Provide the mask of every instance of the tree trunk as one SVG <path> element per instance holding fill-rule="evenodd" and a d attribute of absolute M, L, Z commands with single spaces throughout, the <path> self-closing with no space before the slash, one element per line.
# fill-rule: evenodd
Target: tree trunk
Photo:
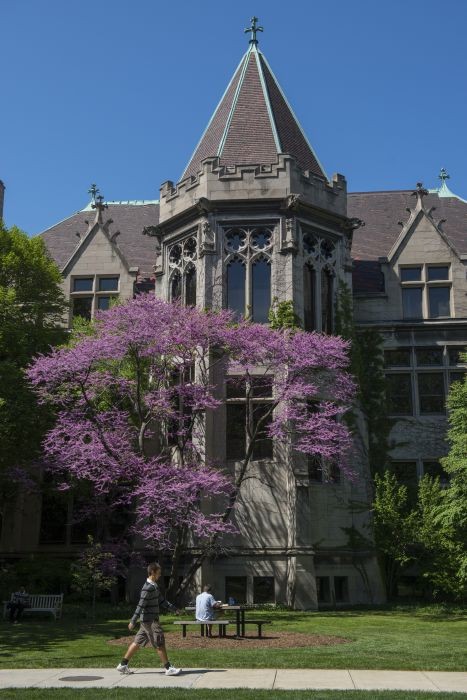
<path fill-rule="evenodd" d="M 288 553 L 287 557 L 286 578 L 286 603 L 289 607 L 293 608 L 295 604 L 296 580 L 297 563 L 295 552 L 297 536 L 296 508 L 297 506 L 297 491 L 295 475 L 292 466 L 291 455 L 287 454 L 287 508 L 286 513 L 287 535 L 287 549 Z"/>

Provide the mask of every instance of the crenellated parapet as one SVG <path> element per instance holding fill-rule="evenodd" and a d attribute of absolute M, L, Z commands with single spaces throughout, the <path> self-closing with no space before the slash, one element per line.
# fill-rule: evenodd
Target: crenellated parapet
<path fill-rule="evenodd" d="M 235 201 L 247 200 L 282 199 L 294 192 L 309 204 L 342 216 L 346 216 L 346 203 L 347 187 L 345 177 L 336 173 L 330 181 L 310 171 L 302 171 L 295 158 L 286 154 L 279 154 L 276 163 L 266 165 L 260 164 L 227 166 L 221 164 L 219 157 L 203 159 L 200 170 L 176 184 L 170 181 L 163 183 L 160 190 L 160 222 L 165 221 L 189 208 L 202 198 L 212 201 L 229 199 Z"/>

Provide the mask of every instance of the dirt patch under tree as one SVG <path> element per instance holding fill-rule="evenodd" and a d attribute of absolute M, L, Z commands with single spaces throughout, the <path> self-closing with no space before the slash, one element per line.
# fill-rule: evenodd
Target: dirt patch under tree
<path fill-rule="evenodd" d="M 333 636 L 280 631 L 276 632 L 268 628 L 261 638 L 254 634 L 241 638 L 230 635 L 220 638 L 216 634 L 211 638 L 202 637 L 199 632 L 188 631 L 186 638 L 182 637 L 181 632 L 169 632 L 165 634 L 168 649 L 209 649 L 213 650 L 228 649 L 251 649 L 331 646 L 350 642 L 350 640 L 341 637 Z M 117 646 L 128 646 L 134 639 L 133 635 L 110 640 L 109 644 Z"/>

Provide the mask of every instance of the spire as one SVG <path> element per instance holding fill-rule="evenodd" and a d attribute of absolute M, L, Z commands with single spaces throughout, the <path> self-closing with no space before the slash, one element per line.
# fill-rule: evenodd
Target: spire
<path fill-rule="evenodd" d="M 292 155 L 302 170 L 309 170 L 316 175 L 327 179 L 324 170 L 315 154 L 263 54 L 258 50 L 256 34 L 264 29 L 257 26 L 258 18 L 252 17 L 250 28 L 244 30 L 251 33 L 248 50 L 242 58 L 184 172 L 181 179 L 194 175 L 201 170 L 202 160 L 218 156 L 221 166 L 252 165 L 269 165 L 277 162 L 279 153 Z"/>

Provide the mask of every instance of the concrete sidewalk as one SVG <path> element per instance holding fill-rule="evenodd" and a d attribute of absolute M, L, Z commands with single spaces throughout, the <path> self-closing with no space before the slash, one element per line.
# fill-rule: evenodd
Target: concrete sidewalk
<path fill-rule="evenodd" d="M 166 677 L 163 670 L 151 668 L 136 668 L 134 674 L 125 677 L 113 669 L 91 668 L 82 669 L 72 668 L 57 669 L 26 669 L 0 670 L 0 689 L 33 687 L 38 688 L 58 688 L 63 687 L 86 688 L 113 688 L 117 687 L 136 688 L 146 687 L 151 688 L 177 687 L 182 688 L 211 688 L 289 689 L 386 690 L 454 691 L 467 693 L 467 672 L 407 671 L 367 670 L 273 669 L 184 669 L 179 676 Z"/>

